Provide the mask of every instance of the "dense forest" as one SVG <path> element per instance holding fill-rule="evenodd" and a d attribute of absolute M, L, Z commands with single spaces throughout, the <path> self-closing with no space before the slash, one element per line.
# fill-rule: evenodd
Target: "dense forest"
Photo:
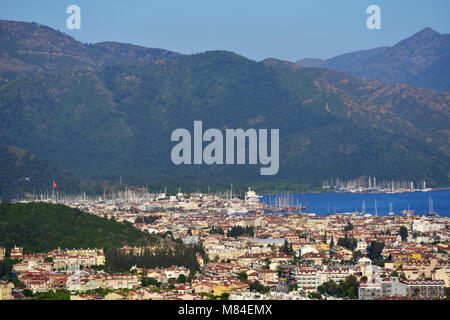
<path fill-rule="evenodd" d="M 206 255 L 201 246 L 187 247 L 180 241 L 169 240 L 164 237 L 148 234 L 135 229 L 130 223 L 119 223 L 115 221 L 102 218 L 66 206 L 41 203 L 30 203 L 26 204 L 18 203 L 0 202 L 0 247 L 5 247 L 9 250 L 15 245 L 23 247 L 26 253 L 46 252 L 58 248 L 105 248 L 106 263 L 105 269 L 109 272 L 121 272 L 128 271 L 134 265 L 145 268 L 166 267 L 173 265 L 185 266 L 192 271 L 200 270 L 195 254 Z M 137 256 L 123 253 L 118 249 L 125 244 L 132 246 L 146 246 L 154 249 L 145 251 L 142 255 Z M 8 275 L 11 271 L 14 261 L 7 259 L 0 263 L 0 277 Z"/>
<path fill-rule="evenodd" d="M 132 245 L 155 245 L 163 242 L 170 246 L 170 242 L 157 236 L 144 233 L 136 229 L 129 223 L 119 223 L 115 221 L 102 218 L 66 206 L 42 203 L 15 203 L 1 202 L 0 209 L 0 247 L 10 248 L 15 245 L 22 246 L 27 253 L 46 252 L 56 248 L 89 248 L 120 247 L 125 244 Z"/>
<path fill-rule="evenodd" d="M 426 180 L 429 186 L 450 186 L 450 152 L 447 134 L 450 95 L 404 85 L 367 81 L 332 70 L 302 67 L 273 59 L 256 62 L 231 52 L 213 51 L 192 55 L 179 55 L 168 52 L 117 44 L 84 45 L 74 39 L 43 26 L 3 22 L 8 27 L 3 31 L 0 52 L 35 66 L 38 71 L 18 74 L 0 88 L 0 145 L 13 145 L 25 149 L 43 159 L 48 159 L 84 180 L 124 181 L 128 184 L 150 185 L 162 189 L 166 186 L 181 187 L 185 190 L 212 187 L 255 185 L 258 191 L 291 184 L 291 190 L 304 190 L 320 186 L 322 180 L 334 177 L 350 179 L 365 175 L 376 176 L 380 179 L 413 180 Z M 171 133 L 178 128 L 185 128 L 192 132 L 194 120 L 203 120 L 203 128 L 234 129 L 280 129 L 280 168 L 277 176 L 260 176 L 260 165 L 208 166 L 173 165 L 170 156 L 174 144 L 170 140 Z M 51 61 L 34 50 L 28 31 L 32 27 L 41 37 L 41 44 L 50 52 L 61 52 L 62 57 Z M 20 54 L 29 47 L 29 54 Z"/>

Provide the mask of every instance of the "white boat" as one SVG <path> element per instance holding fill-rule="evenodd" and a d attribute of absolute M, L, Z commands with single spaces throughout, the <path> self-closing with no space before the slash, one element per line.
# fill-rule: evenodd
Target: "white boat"
<path fill-rule="evenodd" d="M 408 215 L 409 216 L 415 213 L 415 211 L 410 209 L 410 205 L 408 203 L 408 209 L 406 210 L 402 210 L 402 214 Z"/>
<path fill-rule="evenodd" d="M 228 208 L 227 211 L 228 214 L 243 214 L 248 213 L 248 210 L 246 208 L 240 207 L 231 207 L 233 208 Z"/>
<path fill-rule="evenodd" d="M 249 186 L 249 190 L 245 193 L 245 202 L 251 204 L 255 204 L 259 203 L 262 196 L 257 195 L 255 192 L 256 191 L 251 190 Z"/>
<path fill-rule="evenodd" d="M 427 215 L 429 217 L 438 217 L 439 215 L 434 211 L 433 200 L 430 196 L 429 199 L 429 209 Z"/>
<path fill-rule="evenodd" d="M 389 207 L 390 209 L 388 215 L 391 216 L 395 215 L 395 212 L 394 214 L 393 209 L 392 202 L 390 202 L 390 206 Z"/>

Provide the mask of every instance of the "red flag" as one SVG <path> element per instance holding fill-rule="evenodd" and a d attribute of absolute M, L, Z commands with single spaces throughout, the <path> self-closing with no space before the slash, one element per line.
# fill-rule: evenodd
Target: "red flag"
<path fill-rule="evenodd" d="M 54 189 L 58 189 L 58 187 L 54 180 L 53 181 L 53 187 Z"/>

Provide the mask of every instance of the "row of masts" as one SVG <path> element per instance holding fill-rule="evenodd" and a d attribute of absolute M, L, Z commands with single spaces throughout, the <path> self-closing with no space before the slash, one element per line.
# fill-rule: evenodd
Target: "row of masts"
<path fill-rule="evenodd" d="M 87 194 L 84 192 L 77 194 L 72 194 L 61 192 L 54 188 L 52 190 L 48 189 L 42 192 L 38 193 L 33 192 L 32 198 L 36 201 L 61 203 L 65 204 L 67 203 L 91 201 L 110 201 L 114 200 L 125 201 L 136 201 L 160 199 L 168 198 L 167 187 L 164 188 L 164 191 L 160 190 L 159 192 L 150 192 L 147 185 L 138 191 L 131 189 L 126 185 L 123 190 L 109 191 L 104 190 L 102 194 Z M 210 187 L 208 189 L 206 196 L 229 200 L 233 200 L 235 196 L 233 193 L 233 185 L 231 184 L 230 189 L 223 191 L 219 191 L 211 192 Z M 181 194 L 181 186 L 178 190 L 178 194 Z"/>
<path fill-rule="evenodd" d="M 290 192 L 285 192 L 287 193 L 282 193 L 270 194 L 263 198 L 263 204 L 265 204 L 267 209 L 271 210 L 288 211 L 299 211 L 307 208 L 299 201 L 299 197 L 294 198 L 294 193 Z"/>
<path fill-rule="evenodd" d="M 433 203 L 433 199 L 429 196 L 428 203 L 428 211 L 427 215 L 432 216 L 436 216 L 437 214 L 434 210 Z M 414 214 L 415 211 L 410 209 L 410 204 L 408 204 L 408 209 L 402 211 L 403 214 L 410 215 Z M 377 200 L 375 197 L 374 202 L 374 212 L 375 216 L 378 216 Z M 395 214 L 393 209 L 393 205 L 391 201 L 389 207 L 389 211 L 388 215 L 392 216 Z M 362 209 L 361 213 L 364 214 L 366 213 L 366 204 L 365 200 L 363 200 L 362 205 Z"/>
<path fill-rule="evenodd" d="M 342 180 L 338 178 L 334 179 L 324 180 L 322 183 L 322 189 L 328 189 L 345 190 L 363 188 L 370 190 L 374 190 L 381 189 L 386 191 L 407 190 L 415 190 L 419 188 L 423 190 L 427 189 L 426 185 L 426 181 L 415 182 L 413 181 L 397 181 L 393 179 L 389 180 L 380 180 L 373 176 L 364 176 L 356 179 L 346 180 Z"/>
<path fill-rule="evenodd" d="M 378 211 L 377 200 L 375 197 L 374 202 L 374 214 L 377 218 L 378 216 Z M 362 214 L 366 214 L 366 203 L 364 199 L 362 202 L 362 207 L 361 212 Z M 389 209 L 389 215 L 394 215 L 393 209 L 392 202 L 390 202 Z"/>

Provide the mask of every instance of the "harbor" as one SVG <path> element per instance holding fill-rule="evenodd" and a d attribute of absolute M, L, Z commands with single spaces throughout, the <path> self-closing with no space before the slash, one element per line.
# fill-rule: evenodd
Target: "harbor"
<path fill-rule="evenodd" d="M 300 203 L 307 208 L 304 212 L 313 213 L 323 216 L 323 215 L 339 213 L 356 214 L 366 214 L 382 216 L 393 215 L 427 215 L 435 213 L 442 217 L 446 217 L 450 216 L 450 190 L 444 189 L 425 192 L 420 191 L 404 193 L 338 193 L 334 192 L 320 193 L 295 193 L 291 194 L 291 202 L 296 203 Z M 265 203 L 272 203 L 276 197 L 276 194 L 265 194 L 261 200 Z"/>

